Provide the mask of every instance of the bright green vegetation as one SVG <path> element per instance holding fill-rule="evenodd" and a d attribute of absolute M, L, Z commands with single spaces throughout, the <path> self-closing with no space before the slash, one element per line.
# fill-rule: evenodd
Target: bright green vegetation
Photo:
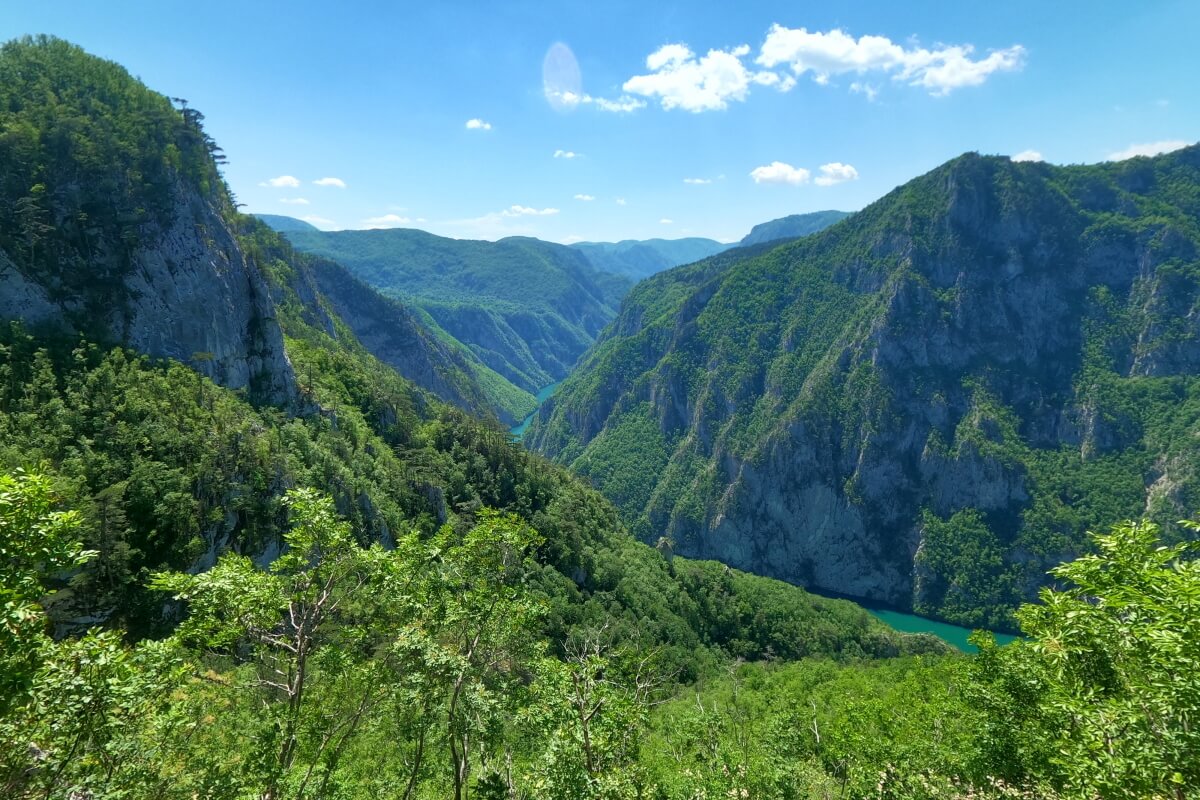
<path fill-rule="evenodd" d="M 967 154 L 913 181 L 829 229 L 787 244 L 736 250 L 649 278 L 630 291 L 617 318 L 530 427 L 525 442 L 591 479 L 618 507 L 634 532 L 648 542 L 668 534 L 683 554 L 726 559 L 735 565 L 829 591 L 872 599 L 968 627 L 1013 630 L 1016 606 L 1034 597 L 1047 569 L 1088 549 L 1085 532 L 1148 513 L 1172 542 L 1190 535 L 1174 523 L 1200 504 L 1200 464 L 1194 442 L 1200 430 L 1200 334 L 1191 311 L 1200 300 L 1200 147 L 1159 157 L 1090 166 L 1031 165 Z"/>
<path fill-rule="evenodd" d="M 1161 547 L 1153 524 L 1125 524 L 1096 539 L 1098 553 L 1055 570 L 1066 589 L 1043 591 L 1040 605 L 1023 607 L 1018 616 L 1030 639 L 1001 648 L 981 635 L 979 656 L 905 658 L 840 664 L 822 658 L 732 665 L 684 689 L 660 650 L 616 637 L 606 624 L 581 629 L 553 648 L 540 634 L 549 609 L 537 590 L 539 567 L 531 555 L 545 540 L 515 516 L 482 511 L 470 528 L 400 536 L 392 547 L 363 547 L 329 500 L 308 489 L 286 494 L 286 550 L 265 570 L 243 555 L 226 553 L 205 573 L 155 573 L 150 586 L 176 600 L 183 621 L 168 638 L 129 645 L 100 630 L 55 641 L 48 636 L 39 600 L 53 573 L 96 557 L 80 548 L 79 515 L 56 510 L 49 480 L 21 473 L 0 478 L 0 545 L 4 597 L 0 668 L 6 690 L 0 712 L 0 787 L 13 799 L 63 796 L 247 797 L 666 798 L 723 797 L 796 798 L 1181 798 L 1200 791 L 1200 736 L 1189 722 L 1200 709 L 1200 564 L 1184 546 Z"/>
<path fill-rule="evenodd" d="M 533 395 L 540 387 L 562 379 L 615 313 L 620 297 L 629 287 L 629 279 L 596 270 L 581 253 L 563 246 L 524 237 L 513 237 L 496 242 L 448 239 L 417 230 L 382 230 L 325 232 L 289 230 L 286 234 L 297 249 L 335 260 L 376 289 L 424 312 L 436 329 L 471 351 L 481 362 L 520 390 Z"/>
<path fill-rule="evenodd" d="M 761 244 L 806 236 L 817 232 L 849 216 L 848 212 L 829 210 L 823 211 L 791 215 L 755 225 L 749 234 L 742 239 L 739 244 L 745 246 Z"/>
<path fill-rule="evenodd" d="M 625 240 L 613 243 L 581 242 L 570 245 L 572 249 L 580 251 L 597 270 L 625 277 L 635 282 L 667 269 L 694 262 L 726 250 L 730 246 L 710 239 L 691 237 L 678 239 Z"/>
<path fill-rule="evenodd" d="M 222 186 L 192 187 L 195 176 L 172 167 L 165 173 L 189 202 L 209 203 L 271 294 L 269 327 L 285 341 L 296 397 L 284 408 L 220 386 L 176 360 L 154 360 L 89 336 L 87 323 L 68 334 L 7 323 L 0 330 L 0 796 L 14 800 L 467 798 L 631 800 L 635 798 L 1183 798 L 1200 793 L 1200 568 L 1191 524 L 1125 523 L 1094 539 L 1091 554 L 1055 569 L 1057 587 L 1015 613 L 1026 638 L 1002 648 L 979 636 L 979 656 L 951 653 L 938 639 L 890 630 L 863 608 L 713 562 L 680 558 L 670 535 L 650 547 L 631 538 L 615 506 L 575 475 L 514 444 L 508 431 L 441 402 L 382 361 L 399 335 L 434 353 L 415 328 L 378 328 L 337 312 L 348 305 L 400 314 L 326 263 L 298 255 L 267 226 L 235 213 Z M 972 415 L 947 443 L 1011 458 L 1015 416 L 978 381 L 970 387 Z M 975 532 L 970 561 L 943 552 L 929 569 L 968 572 L 1002 546 L 988 515 L 962 509 L 921 518 L 936 542 Z M 129 75 L 99 67 L 75 48 L 51 41 L 7 45 L 0 60 L 108 75 L 118 98 L 131 96 Z M 641 399 L 608 438 L 609 462 L 637 445 L 640 458 L 655 459 L 671 440 L 647 423 Z M 1071 478 L 1122 475 L 1121 463 L 1081 457 L 1082 468 L 1060 468 L 1060 514 L 1105 515 L 1117 505 L 1069 495 Z M 664 275 L 642 309 L 665 309 L 697 279 L 737 265 L 742 253 Z M 832 311 L 852 311 L 858 300 L 814 268 L 797 277 L 803 303 Z M 45 253 L 70 250 L 51 228 L 22 266 L 55 286 Z M 1187 421 L 1157 429 L 1166 453 L 1187 458 Z M 592 473 L 612 493 L 638 498 L 645 489 L 616 470 Z M 766 343 L 747 325 L 728 333 L 763 355 Z M 457 366 L 436 376 L 445 390 L 468 391 Z M 880 382 L 856 372 L 852 397 L 869 398 Z M 944 596 L 968 610 L 965 579 L 945 587 Z M 1095 391 L 1121 399 L 1119 380 L 1101 376 Z M 817 353 L 799 337 L 789 347 L 802 362 Z M 53 141 L 56 121 L 48 117 L 37 141 Z M 2 221 L 4 247 L 24 234 Z M 117 103 L 99 105 L 98 118 L 122 115 Z M 1141 408 L 1166 389 L 1148 382 Z M 815 317 L 804 330 L 819 341 L 824 329 Z M 97 240 L 98 252 L 118 251 L 118 241 Z M 1095 417 L 1120 430 L 1121 416 Z M 115 118 L 101 129 L 132 130 Z M 35 84 L 42 67 L 21 73 Z"/>

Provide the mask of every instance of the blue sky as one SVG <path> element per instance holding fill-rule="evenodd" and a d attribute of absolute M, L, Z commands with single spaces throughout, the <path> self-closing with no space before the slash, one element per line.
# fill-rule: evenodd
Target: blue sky
<path fill-rule="evenodd" d="M 92 2 L 0 0 L 0 40 L 32 32 L 57 35 L 122 64 L 156 90 L 191 101 L 228 155 L 227 180 L 249 211 L 305 217 L 324 228 L 417 227 L 448 236 L 492 239 L 516 233 L 560 241 L 689 236 L 737 240 L 757 222 L 807 210 L 862 208 L 892 188 L 964 151 L 1037 155 L 1055 163 L 1095 162 L 1134 150 L 1153 150 L 1199 139 L 1200 4 L 1193 0 L 1120 2 L 713 2 L 408 3 L 362 2 Z"/>

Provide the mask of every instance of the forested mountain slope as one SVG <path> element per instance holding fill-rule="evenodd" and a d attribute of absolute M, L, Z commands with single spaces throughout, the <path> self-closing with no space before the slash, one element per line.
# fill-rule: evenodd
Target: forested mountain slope
<path fill-rule="evenodd" d="M 1148 513 L 1177 535 L 1173 523 L 1197 507 L 1200 418 L 1200 147 L 1166 155 L 1093 166 L 1063 167 L 967 154 L 921 176 L 827 231 L 723 265 L 726 256 L 653 276 L 628 294 L 616 321 L 533 424 L 524 441 L 592 479 L 620 508 L 641 537 L 672 537 L 678 550 L 825 590 L 883 601 L 971 625 L 1011 625 L 1009 612 L 1042 582 L 1046 568 L 1081 551 L 1085 530 Z"/>
<path fill-rule="evenodd" d="M 619 299 L 629 285 L 628 279 L 595 270 L 582 254 L 564 246 L 523 237 L 512 237 L 496 242 L 450 239 L 411 229 L 328 232 L 291 231 L 286 234 L 296 248 L 337 261 L 373 287 L 424 311 L 440 329 L 470 349 L 481 361 L 521 390 L 532 394 L 567 375 L 577 359 L 615 314 Z"/>

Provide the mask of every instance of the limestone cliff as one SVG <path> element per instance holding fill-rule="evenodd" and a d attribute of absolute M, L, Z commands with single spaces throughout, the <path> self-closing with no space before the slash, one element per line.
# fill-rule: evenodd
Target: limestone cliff
<path fill-rule="evenodd" d="M 1167 524 L 1200 508 L 1193 467 L 1200 424 L 1192 399 L 1200 389 L 1200 229 L 1196 226 L 1200 147 L 1166 156 L 1098 166 L 1061 168 L 967 155 L 913 181 L 829 231 L 727 264 L 704 262 L 650 278 L 630 294 L 617 319 L 529 430 L 526 441 L 592 477 L 646 539 L 668 534 L 681 554 L 711 558 L 817 588 L 898 605 L 972 624 L 1009 625 L 1008 610 L 1040 585 L 1047 567 L 1087 546 L 1083 531 L 1151 511 Z"/>

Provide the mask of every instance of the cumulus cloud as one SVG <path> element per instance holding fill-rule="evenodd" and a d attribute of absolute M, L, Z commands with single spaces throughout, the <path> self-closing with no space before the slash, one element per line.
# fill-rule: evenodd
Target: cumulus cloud
<path fill-rule="evenodd" d="M 573 159 L 581 156 L 581 154 L 565 150 L 559 149 L 554 151 L 553 156 L 554 158 Z"/>
<path fill-rule="evenodd" d="M 932 50 L 917 46 L 905 47 L 885 37 L 868 35 L 856 38 L 840 29 L 809 32 L 806 28 L 790 29 L 776 23 L 769 31 L 756 60 L 758 65 L 769 68 L 784 65 L 797 77 L 809 74 L 820 83 L 828 82 L 830 77 L 850 73 L 862 76 L 871 73 L 889 74 L 893 80 L 928 89 L 932 95 L 943 96 L 958 88 L 980 85 L 994 73 L 1020 70 L 1024 65 L 1025 49 L 1019 45 L 992 51 L 982 58 L 973 58 L 973 45 L 941 45 Z M 865 94 L 866 84 L 860 84 Z"/>
<path fill-rule="evenodd" d="M 302 197 L 298 197 L 294 198 L 282 198 L 278 201 L 283 204 L 294 205 L 309 205 L 309 200 Z"/>
<path fill-rule="evenodd" d="M 292 175 L 282 175 L 259 183 L 259 186 L 278 188 L 298 188 L 300 185 L 300 181 Z"/>
<path fill-rule="evenodd" d="M 859 177 L 857 171 L 853 166 L 837 162 L 832 162 L 818 167 L 820 174 L 814 181 L 818 186 L 830 186 L 847 181 L 855 180 Z"/>
<path fill-rule="evenodd" d="M 410 218 L 390 213 L 381 216 L 364 219 L 360 223 L 363 228 L 389 228 L 409 224 L 413 221 Z"/>
<path fill-rule="evenodd" d="M 783 162 L 775 161 L 768 165 L 760 166 L 751 171 L 750 176 L 757 183 L 781 183 L 797 186 L 809 182 L 811 175 L 809 170 L 802 168 L 798 168 Z"/>
<path fill-rule="evenodd" d="M 335 187 L 345 189 L 347 184 L 342 179 L 335 177 L 324 177 L 313 181 L 314 185 L 326 187 Z"/>
<path fill-rule="evenodd" d="M 1039 162 L 1044 160 L 1043 156 L 1038 150 L 1028 149 L 1011 156 L 1011 160 L 1015 162 Z"/>
<path fill-rule="evenodd" d="M 684 178 L 683 181 L 685 184 L 696 185 L 706 185 L 712 183 L 711 179 L 701 178 Z"/>
<path fill-rule="evenodd" d="M 594 200 L 596 198 L 594 196 L 587 194 L 580 193 L 574 195 L 574 199 L 580 201 L 589 202 Z"/>
<path fill-rule="evenodd" d="M 1152 156 L 1175 151 L 1189 146 L 1189 142 L 1181 140 L 1165 140 L 1156 142 L 1133 144 L 1122 150 L 1109 154 L 1106 160 L 1111 161 L 1120 161 L 1139 156 Z"/>
<path fill-rule="evenodd" d="M 727 50 L 713 49 L 703 56 L 698 56 L 683 44 L 666 44 L 645 58 L 649 74 L 633 76 L 622 85 L 625 92 L 658 99 L 663 108 L 668 110 L 677 108 L 695 113 L 726 109 L 730 101 L 744 101 L 752 84 L 781 86 L 782 79 L 775 73 L 759 73 L 749 70 L 741 60 L 750 53 L 749 45 L 741 45 Z"/>
<path fill-rule="evenodd" d="M 488 131 L 492 129 L 492 125 L 484 120 L 477 118 L 473 118 L 468 120 L 465 124 L 466 129 L 471 130 L 481 130 Z"/>
<path fill-rule="evenodd" d="M 548 208 L 538 209 L 514 204 L 507 209 L 500 212 L 501 216 L 508 217 L 535 216 L 545 216 L 554 215 L 559 213 L 559 209 L 553 208 Z"/>

